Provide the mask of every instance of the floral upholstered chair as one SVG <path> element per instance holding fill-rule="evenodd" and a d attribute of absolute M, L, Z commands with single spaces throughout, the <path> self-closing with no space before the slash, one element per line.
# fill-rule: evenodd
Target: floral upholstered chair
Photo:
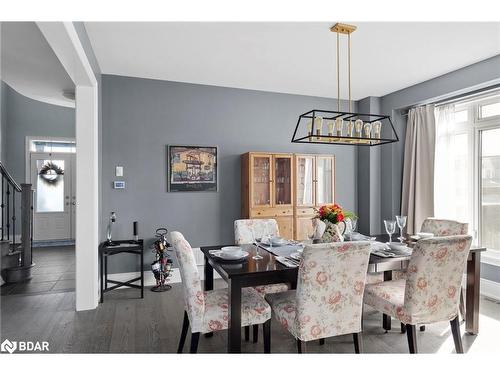
<path fill-rule="evenodd" d="M 255 239 L 262 238 L 269 235 L 275 236 L 279 236 L 279 231 L 277 221 L 274 219 L 241 219 L 234 222 L 235 243 L 238 245 L 252 244 Z M 267 294 L 280 292 L 288 290 L 289 286 L 284 283 L 280 283 L 276 284 L 269 284 L 255 287 L 255 290 L 263 297 Z M 253 342 L 258 342 L 258 326 L 253 326 Z M 249 328 L 245 326 L 245 340 L 249 341 Z"/>
<path fill-rule="evenodd" d="M 406 279 L 392 280 L 366 286 L 364 302 L 379 311 L 397 319 L 406 325 L 410 353 L 417 353 L 416 325 L 433 323 L 443 321 L 450 321 L 453 336 L 457 353 L 463 353 L 458 317 L 459 301 L 463 271 L 466 263 L 472 239 L 470 235 L 464 235 L 444 237 L 436 237 L 418 241 L 413 250 L 406 275 Z"/>
<path fill-rule="evenodd" d="M 179 265 L 183 291 L 185 308 L 183 325 L 177 353 L 182 353 L 189 326 L 191 327 L 191 353 L 196 353 L 200 333 L 207 333 L 227 329 L 228 325 L 228 289 L 222 289 L 207 291 L 202 290 L 200 278 L 192 248 L 180 232 L 170 232 L 171 239 Z M 262 297 L 252 288 L 243 288 L 242 293 L 242 305 L 241 318 L 242 326 L 265 324 L 270 324 L 271 311 L 270 307 Z"/>
<path fill-rule="evenodd" d="M 239 220 L 235 220 L 234 224 L 235 242 L 237 245 L 246 244 L 251 244 L 254 240 L 258 238 L 262 238 L 268 235 L 279 236 L 279 230 L 277 222 L 275 219 L 241 219 Z"/>
<path fill-rule="evenodd" d="M 439 237 L 461 235 L 466 235 L 468 232 L 468 223 L 463 223 L 452 220 L 430 218 L 426 218 L 422 224 L 420 232 L 432 233 L 434 236 Z M 463 290 L 461 287 L 460 292 L 460 297 L 459 310 L 462 317 L 465 317 L 465 304 Z M 406 270 L 393 272 L 393 279 L 402 279 L 406 278 Z M 401 330 L 404 334 L 405 328 L 402 323 Z M 425 326 L 421 326 L 420 330 L 425 330 Z"/>
<path fill-rule="evenodd" d="M 266 299 L 271 306 L 275 318 L 296 338 L 299 353 L 306 352 L 306 342 L 320 339 L 320 343 L 324 343 L 324 338 L 353 333 L 356 354 L 362 351 L 361 331 L 363 295 L 370 253 L 370 244 L 366 242 L 341 242 L 339 243 L 315 244 L 305 247 L 300 265 L 296 290 L 267 295 Z"/>
<path fill-rule="evenodd" d="M 426 218 L 422 224 L 421 228 L 421 232 L 433 233 L 435 237 L 436 236 L 441 237 L 445 236 L 462 235 L 466 235 L 468 231 L 468 224 L 455 221 L 451 220 L 438 219 L 432 218 Z"/>

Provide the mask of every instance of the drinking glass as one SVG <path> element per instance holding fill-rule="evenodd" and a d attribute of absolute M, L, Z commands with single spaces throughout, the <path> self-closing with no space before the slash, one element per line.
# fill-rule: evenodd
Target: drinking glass
<path fill-rule="evenodd" d="M 384 220 L 384 223 L 386 231 L 389 236 L 389 245 L 392 241 L 392 236 L 395 232 L 396 228 L 396 221 L 394 220 Z"/>
<path fill-rule="evenodd" d="M 351 241 L 352 241 L 352 222 L 350 218 L 344 220 L 345 226 L 345 231 L 344 229 L 345 237 L 350 239 L 348 240 Z"/>
<path fill-rule="evenodd" d="M 257 260 L 264 258 L 260 255 L 259 250 L 260 252 L 260 241 L 257 242 L 255 237 L 255 233 L 253 228 L 251 229 L 253 244 L 257 243 L 256 244 L 256 253 L 252 258 L 252 259 Z"/>
<path fill-rule="evenodd" d="M 398 238 L 402 244 L 404 239 L 403 235 L 403 229 L 405 228 L 407 220 L 407 217 L 405 216 L 397 215 L 396 217 L 396 221 L 398 226 L 400 230 L 400 237 L 398 237 Z"/>
<path fill-rule="evenodd" d="M 351 229 L 352 227 L 351 235 L 352 237 L 352 233 L 354 233 L 356 231 L 357 227 L 357 223 L 358 219 L 357 217 L 353 217 L 352 219 L 351 217 Z"/>

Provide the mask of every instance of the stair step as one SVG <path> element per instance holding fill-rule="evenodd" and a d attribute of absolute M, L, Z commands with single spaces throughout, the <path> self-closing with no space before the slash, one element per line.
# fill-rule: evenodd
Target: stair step
<path fill-rule="evenodd" d="M 1 256 L 3 256 L 9 253 L 10 251 L 11 244 L 10 241 L 9 241 L 3 240 L 5 241 L 0 241 L 0 252 Z"/>

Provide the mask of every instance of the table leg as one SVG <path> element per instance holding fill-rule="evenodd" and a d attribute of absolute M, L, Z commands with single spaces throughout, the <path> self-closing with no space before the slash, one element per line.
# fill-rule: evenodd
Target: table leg
<path fill-rule="evenodd" d="M 387 331 L 391 330 L 391 316 L 387 315 L 388 314 L 383 314 L 383 318 L 382 322 L 383 328 Z M 387 270 L 389 271 L 384 271 L 384 276 L 383 274 L 384 281 L 387 281 L 392 280 L 392 270 Z"/>
<path fill-rule="evenodd" d="M 205 255 L 204 260 L 204 287 L 205 291 L 213 290 L 213 268 L 209 263 L 207 258 Z M 211 337 L 213 336 L 213 332 L 205 333 L 205 337 Z"/>
<path fill-rule="evenodd" d="M 229 314 L 228 321 L 229 324 L 228 329 L 228 353 L 241 353 L 241 300 L 242 288 L 239 282 L 234 279 L 230 279 L 228 283 L 229 285 L 229 303 L 228 310 Z"/>
<path fill-rule="evenodd" d="M 104 256 L 104 288 L 107 289 L 108 281 L 108 258 L 105 254 Z"/>
<path fill-rule="evenodd" d="M 480 252 L 472 252 L 467 262 L 467 275 L 466 298 L 466 332 L 477 336 L 479 328 L 479 311 L 480 289 Z"/>
<path fill-rule="evenodd" d="M 103 303 L 104 291 L 104 265 L 103 263 L 104 259 L 103 255 L 103 251 L 101 251 L 100 254 L 100 302 Z"/>
<path fill-rule="evenodd" d="M 143 266 L 144 262 L 144 252 L 143 248 L 141 248 L 140 259 L 140 266 L 141 284 L 141 299 L 145 298 L 144 297 L 144 270 Z"/>

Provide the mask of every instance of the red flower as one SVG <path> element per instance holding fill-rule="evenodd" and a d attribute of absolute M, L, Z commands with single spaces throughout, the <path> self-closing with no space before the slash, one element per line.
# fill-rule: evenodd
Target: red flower
<path fill-rule="evenodd" d="M 338 213 L 337 216 L 337 221 L 340 222 L 344 220 L 344 215 L 342 213 Z"/>

